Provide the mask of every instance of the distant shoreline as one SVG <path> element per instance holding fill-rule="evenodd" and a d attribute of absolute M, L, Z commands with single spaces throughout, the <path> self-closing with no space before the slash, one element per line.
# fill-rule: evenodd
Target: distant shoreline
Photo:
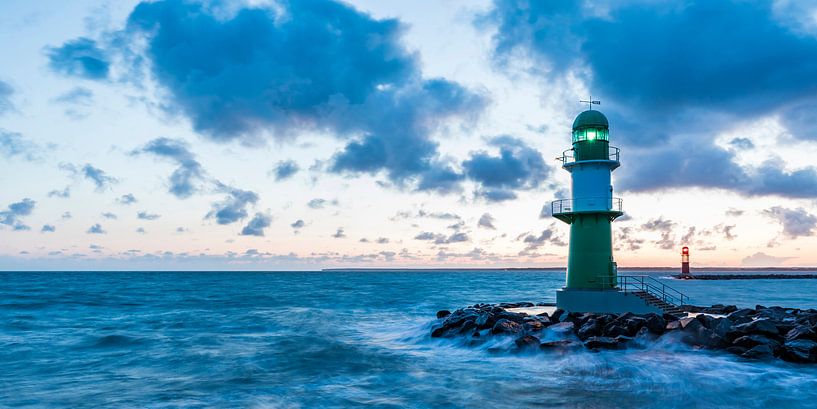
<path fill-rule="evenodd" d="M 441 268 L 436 268 L 430 267 L 428 268 L 330 268 L 322 269 L 319 271 L 332 272 L 348 272 L 385 271 L 389 272 L 434 271 L 565 271 L 566 267 L 543 267 L 539 268 L 533 267 L 511 268 L 453 268 L 449 267 Z M 817 267 L 760 267 L 756 268 L 746 267 L 699 267 L 697 268 L 690 268 L 691 272 L 715 272 L 719 271 L 728 272 L 738 271 L 759 272 L 763 271 L 790 272 L 817 271 Z M 664 271 L 671 272 L 676 271 L 680 272 L 680 267 L 619 267 L 618 271 Z"/>

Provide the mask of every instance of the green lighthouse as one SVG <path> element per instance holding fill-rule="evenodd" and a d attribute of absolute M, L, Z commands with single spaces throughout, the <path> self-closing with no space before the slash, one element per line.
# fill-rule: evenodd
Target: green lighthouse
<path fill-rule="evenodd" d="M 603 113 L 592 109 L 592 105 L 600 102 L 590 100 L 590 109 L 579 114 L 572 124 L 572 148 L 564 151 L 560 159 L 563 168 L 571 174 L 571 198 L 553 201 L 550 208 L 554 217 L 570 225 L 569 251 L 565 287 L 557 291 L 557 307 L 568 311 L 609 313 L 630 312 L 636 313 L 657 312 L 666 312 L 684 301 L 682 294 L 678 304 L 665 290 L 658 294 L 651 290 L 651 284 L 645 276 L 619 276 L 613 254 L 611 222 L 623 215 L 621 198 L 613 197 L 612 172 L 620 166 L 619 149 L 609 145 L 609 121 Z"/>

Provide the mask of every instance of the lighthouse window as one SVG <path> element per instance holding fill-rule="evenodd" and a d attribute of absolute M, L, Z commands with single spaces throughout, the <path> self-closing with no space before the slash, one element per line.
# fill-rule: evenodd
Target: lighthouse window
<path fill-rule="evenodd" d="M 609 140 L 609 134 L 607 129 L 601 128 L 586 128 L 582 129 L 576 130 L 573 133 L 573 142 L 584 141 L 605 140 Z"/>

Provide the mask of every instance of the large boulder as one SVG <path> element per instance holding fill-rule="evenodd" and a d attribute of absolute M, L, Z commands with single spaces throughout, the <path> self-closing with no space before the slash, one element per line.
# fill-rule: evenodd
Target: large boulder
<path fill-rule="evenodd" d="M 787 332 L 785 336 L 786 341 L 791 341 L 799 339 L 806 339 L 810 340 L 817 341 L 817 333 L 809 327 L 805 325 L 797 325 L 792 329 Z"/>
<path fill-rule="evenodd" d="M 734 340 L 732 343 L 733 346 L 737 346 L 749 349 L 753 348 L 759 345 L 767 345 L 773 350 L 779 348 L 780 344 L 779 342 L 764 335 L 758 334 L 752 334 L 748 335 L 742 336 Z"/>
<path fill-rule="evenodd" d="M 579 339 L 583 341 L 591 337 L 601 335 L 602 330 L 603 328 L 599 320 L 591 318 L 592 319 L 587 320 L 576 333 Z"/>
<path fill-rule="evenodd" d="M 710 327 L 708 327 L 714 331 L 718 336 L 722 338 L 726 338 L 727 334 L 732 330 L 733 325 L 732 321 L 727 318 L 714 318 L 710 323 Z"/>
<path fill-rule="evenodd" d="M 726 316 L 727 320 L 728 318 L 732 323 L 737 324 L 741 324 L 753 321 L 752 320 L 752 316 L 755 315 L 755 310 L 745 308 L 734 311 Z"/>
<path fill-rule="evenodd" d="M 548 327 L 551 330 L 558 333 L 566 333 L 573 332 L 575 327 L 575 325 L 571 322 L 559 322 L 561 323 L 554 324 Z"/>
<path fill-rule="evenodd" d="M 773 321 L 767 318 L 761 318 L 747 323 L 738 325 L 733 328 L 733 332 L 738 332 L 742 334 L 760 334 L 775 337 L 780 336 L 779 331 Z"/>
<path fill-rule="evenodd" d="M 798 340 L 787 341 L 781 349 L 780 356 L 783 359 L 791 362 L 808 363 L 817 362 L 817 342 L 805 339 L 796 339 Z"/>
<path fill-rule="evenodd" d="M 760 344 L 748 350 L 740 355 L 744 358 L 751 359 L 765 360 L 773 358 L 773 349 L 769 345 L 765 344 Z"/>
<path fill-rule="evenodd" d="M 523 328 L 521 324 L 505 319 L 499 319 L 496 323 L 491 330 L 491 334 L 518 334 L 523 332 Z"/>
<path fill-rule="evenodd" d="M 517 338 L 515 341 L 517 348 L 522 349 L 536 348 L 540 346 L 540 341 L 537 337 L 530 335 L 524 335 L 524 336 Z"/>
<path fill-rule="evenodd" d="M 623 347 L 621 343 L 622 339 L 620 338 L 616 338 L 600 336 L 591 337 L 584 341 L 584 345 L 589 349 L 619 349 Z"/>
<path fill-rule="evenodd" d="M 441 310 L 436 313 L 436 317 L 439 318 L 437 319 L 444 318 L 450 315 L 452 313 L 448 310 Z"/>
<path fill-rule="evenodd" d="M 663 334 L 665 330 L 666 325 L 666 321 L 662 317 L 657 314 L 653 313 L 649 313 L 644 316 L 645 320 L 645 326 L 649 331 L 651 333 L 659 335 Z"/>

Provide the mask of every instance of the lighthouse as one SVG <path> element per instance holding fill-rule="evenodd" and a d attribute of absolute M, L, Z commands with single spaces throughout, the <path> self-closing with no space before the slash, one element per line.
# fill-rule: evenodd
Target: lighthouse
<path fill-rule="evenodd" d="M 572 126 L 572 147 L 559 156 L 563 168 L 571 175 L 571 195 L 569 199 L 555 200 L 551 205 L 552 215 L 570 226 L 569 250 L 565 286 L 557 292 L 557 306 L 564 310 L 574 312 L 616 313 L 627 312 L 639 313 L 664 312 L 672 306 L 668 301 L 666 293 L 656 294 L 651 289 L 650 277 L 641 276 L 619 276 L 613 255 L 612 236 L 612 222 L 623 214 L 621 198 L 613 196 L 612 172 L 620 166 L 620 150 L 609 145 L 609 121 L 602 112 L 592 109 L 594 104 L 601 104 L 591 98 L 588 102 L 589 109 L 580 113 L 575 119 Z"/>

